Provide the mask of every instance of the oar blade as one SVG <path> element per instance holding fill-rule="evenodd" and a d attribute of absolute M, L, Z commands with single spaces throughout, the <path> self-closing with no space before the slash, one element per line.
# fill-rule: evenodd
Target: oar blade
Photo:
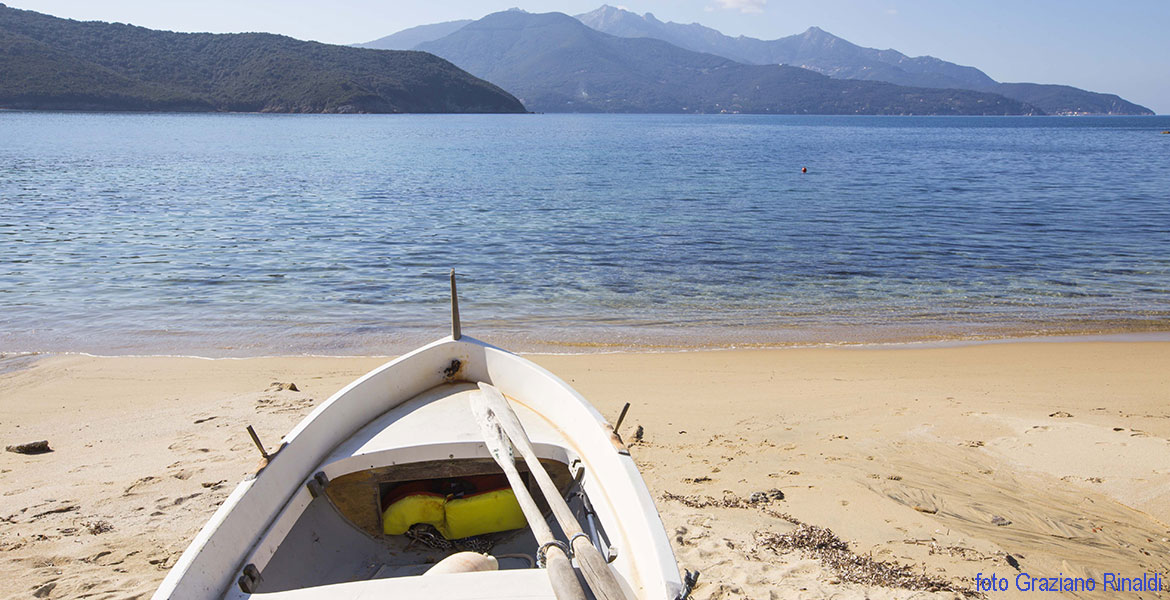
<path fill-rule="evenodd" d="M 534 452 L 525 430 L 514 410 L 508 401 L 498 389 L 490 384 L 479 382 L 479 386 L 485 405 L 497 418 L 508 437 L 522 455 Z"/>
<path fill-rule="evenodd" d="M 506 461 L 511 463 L 515 460 L 511 444 L 497 417 L 489 406 L 484 394 L 480 392 L 472 392 L 470 401 L 472 413 L 480 427 L 487 448 L 497 462 Z"/>

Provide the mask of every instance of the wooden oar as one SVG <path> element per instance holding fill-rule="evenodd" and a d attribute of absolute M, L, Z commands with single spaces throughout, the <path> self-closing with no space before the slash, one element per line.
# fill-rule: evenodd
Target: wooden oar
<path fill-rule="evenodd" d="M 498 419 L 505 433 L 524 459 L 564 533 L 569 537 L 571 547 L 588 584 L 598 600 L 630 600 L 611 570 L 607 561 L 584 533 L 568 505 L 538 459 L 527 434 L 509 403 L 494 386 L 481 382 L 479 386 L 487 405 Z"/>
<path fill-rule="evenodd" d="M 587 600 L 564 548 L 555 539 L 539 508 L 528 491 L 515 466 L 512 449 L 497 417 L 488 406 L 482 392 L 470 394 L 472 411 L 483 433 L 487 448 L 506 475 L 524 515 L 537 541 L 545 552 L 545 563 L 554 592 L 558 600 Z"/>

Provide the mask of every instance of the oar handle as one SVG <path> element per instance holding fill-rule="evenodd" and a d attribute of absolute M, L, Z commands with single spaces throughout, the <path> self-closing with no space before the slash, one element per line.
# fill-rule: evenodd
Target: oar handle
<path fill-rule="evenodd" d="M 587 600 L 564 548 L 556 543 L 552 531 L 525 485 L 514 463 L 510 447 L 497 417 L 483 401 L 482 394 L 472 395 L 472 411 L 479 424 L 489 451 L 506 476 L 534 536 L 546 554 L 545 566 L 557 600 Z"/>
<path fill-rule="evenodd" d="M 551 585 L 558 600 L 587 600 L 568 557 L 560 546 L 552 543 L 555 539 L 548 525 L 520 477 L 514 465 L 509 461 L 497 461 L 503 469 L 516 495 L 517 499 L 534 535 L 543 549 L 547 546 L 545 563 Z"/>
<path fill-rule="evenodd" d="M 600 552 L 584 534 L 579 523 L 554 483 L 535 454 L 531 441 L 511 406 L 498 389 L 480 381 L 481 396 L 498 420 L 503 430 L 524 459 L 561 528 L 571 540 L 572 548 L 587 582 L 598 600 L 629 600 L 627 596 L 607 562 Z"/>
<path fill-rule="evenodd" d="M 546 569 L 555 594 L 558 600 L 585 600 L 586 598 L 570 561 L 561 548 L 555 547 L 546 555 Z"/>
<path fill-rule="evenodd" d="M 613 573 L 607 560 L 593 544 L 585 536 L 575 536 L 572 548 L 581 570 L 594 593 L 599 599 L 624 600 L 628 597 Z"/>

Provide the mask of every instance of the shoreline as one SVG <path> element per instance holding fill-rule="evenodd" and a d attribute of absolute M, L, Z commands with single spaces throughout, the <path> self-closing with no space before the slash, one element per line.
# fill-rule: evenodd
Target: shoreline
<path fill-rule="evenodd" d="M 681 567 L 703 571 L 696 600 L 737 597 L 816 598 L 954 598 L 955 593 L 931 593 L 843 581 L 832 565 L 801 551 L 788 551 L 760 541 L 795 531 L 795 525 L 733 501 L 778 488 L 786 498 L 767 507 L 837 535 L 857 555 L 895 562 L 970 589 L 977 573 L 1017 574 L 1008 556 L 1033 576 L 1099 577 L 1103 573 L 1170 572 L 1170 372 L 1170 342 L 1081 341 L 967 345 L 941 348 L 817 348 L 527 356 L 580 391 L 602 414 L 614 419 L 625 401 L 633 404 L 622 433 L 644 426 L 645 436 L 631 450 L 663 518 Z M 52 583 L 50 597 L 148 597 L 217 506 L 254 466 L 259 456 L 243 428 L 250 423 L 271 448 L 320 402 L 389 358 L 379 357 L 279 357 L 221 360 L 169 357 L 97 357 L 74 354 L 39 357 L 18 370 L 0 374 L 0 437 L 5 445 L 48 439 L 54 452 L 34 456 L 0 453 L 0 476 L 9 483 L 0 512 L 0 595 L 21 597 Z M 295 382 L 301 391 L 269 391 L 272 382 Z"/>
<path fill-rule="evenodd" d="M 1155 343 L 1170 342 L 1170 330 L 1160 331 L 1136 330 L 1121 332 L 1085 333 L 1079 332 L 1043 334 L 1032 336 L 1017 336 L 1013 335 L 891 341 L 754 343 L 750 342 L 709 345 L 678 346 L 674 345 L 629 345 L 614 343 L 577 343 L 570 346 L 583 349 L 579 351 L 529 350 L 511 350 L 507 342 L 494 343 L 490 337 L 471 336 L 526 357 L 661 354 L 678 354 L 702 352 L 769 351 L 832 349 L 879 350 L 954 348 L 987 345 L 1012 344 L 1117 343 Z M 442 337 L 437 336 L 401 352 L 341 354 L 309 353 L 266 354 L 231 356 L 212 356 L 205 354 L 141 353 L 105 353 L 75 350 L 0 350 L 0 374 L 11 371 L 3 369 L 4 361 L 37 357 L 72 356 L 99 358 L 171 358 L 209 360 L 239 360 L 296 358 L 352 359 L 397 357 Z M 542 344 L 556 346 L 553 341 Z"/>

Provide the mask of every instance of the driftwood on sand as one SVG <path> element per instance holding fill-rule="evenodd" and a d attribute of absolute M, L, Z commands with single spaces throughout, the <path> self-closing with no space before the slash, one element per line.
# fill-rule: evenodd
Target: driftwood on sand
<path fill-rule="evenodd" d="M 7 451 L 27 455 L 48 453 L 52 451 L 47 440 L 41 440 L 22 444 L 5 446 Z"/>

